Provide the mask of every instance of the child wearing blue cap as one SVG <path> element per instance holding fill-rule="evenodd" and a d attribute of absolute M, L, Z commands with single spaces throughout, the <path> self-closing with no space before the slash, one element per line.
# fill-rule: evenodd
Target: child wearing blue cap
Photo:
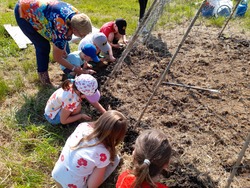
<path fill-rule="evenodd" d="M 100 60 L 96 53 L 97 49 L 96 48 L 93 44 L 87 44 L 83 46 L 80 51 L 76 51 L 69 54 L 68 55 L 66 59 L 69 62 L 74 66 L 72 70 L 68 69 L 61 65 L 60 67 L 67 76 L 69 78 L 74 78 L 76 74 L 75 75 L 74 69 L 78 67 L 80 67 L 84 70 L 85 74 L 92 74 L 96 72 L 93 70 L 92 69 L 94 65 L 100 62 Z M 88 63 L 91 62 L 91 64 Z"/>

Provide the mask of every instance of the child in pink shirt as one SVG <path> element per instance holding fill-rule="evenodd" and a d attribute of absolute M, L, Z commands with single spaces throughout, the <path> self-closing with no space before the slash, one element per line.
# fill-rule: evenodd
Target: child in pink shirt
<path fill-rule="evenodd" d="M 126 20 L 119 18 L 121 19 L 117 19 L 114 21 L 108 22 L 103 25 L 100 29 L 100 32 L 104 33 L 106 36 L 110 45 L 114 48 L 120 48 L 127 44 L 128 42 L 126 38 L 126 30 L 127 24 Z M 122 39 L 122 43 L 119 43 L 119 40 Z"/>

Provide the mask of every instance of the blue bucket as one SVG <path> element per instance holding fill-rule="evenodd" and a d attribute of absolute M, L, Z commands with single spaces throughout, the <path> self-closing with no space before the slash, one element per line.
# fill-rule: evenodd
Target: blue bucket
<path fill-rule="evenodd" d="M 248 6 L 247 4 L 239 4 L 236 10 L 236 11 L 235 15 L 240 17 L 244 16 L 247 10 Z"/>

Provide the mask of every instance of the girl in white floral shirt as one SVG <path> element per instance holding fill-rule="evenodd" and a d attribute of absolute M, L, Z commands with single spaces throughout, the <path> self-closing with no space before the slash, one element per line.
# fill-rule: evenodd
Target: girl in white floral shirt
<path fill-rule="evenodd" d="M 86 74 L 82 74 L 73 79 L 64 81 L 61 88 L 57 89 L 51 96 L 48 101 L 45 108 L 45 112 L 44 116 L 50 123 L 54 125 L 59 124 L 66 124 L 74 122 L 83 119 L 87 120 L 91 120 L 90 116 L 81 113 L 81 103 L 82 99 L 85 99 L 91 103 L 98 111 L 102 113 L 106 112 L 106 111 L 99 102 L 100 97 L 100 93 L 98 89 L 98 84 L 96 79 L 92 75 Z"/>
<path fill-rule="evenodd" d="M 115 169 L 119 163 L 120 158 L 116 154 L 116 147 L 123 139 L 127 130 L 127 121 L 123 114 L 115 110 L 109 110 L 100 116 L 100 117 L 97 121 L 89 123 L 81 123 L 75 130 L 67 140 L 59 158 L 52 172 L 52 176 L 56 182 L 57 187 L 64 188 L 68 187 L 73 188 L 99 187 L 104 181 Z"/>

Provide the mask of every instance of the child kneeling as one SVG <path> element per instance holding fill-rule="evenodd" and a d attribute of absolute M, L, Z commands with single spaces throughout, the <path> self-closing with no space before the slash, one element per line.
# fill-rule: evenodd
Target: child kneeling
<path fill-rule="evenodd" d="M 104 108 L 99 102 L 100 97 L 100 93 L 98 89 L 98 84 L 96 79 L 92 75 L 86 74 L 82 74 L 74 79 L 64 81 L 61 88 L 57 89 L 51 96 L 46 104 L 44 116 L 48 122 L 54 125 L 61 124 L 68 124 L 83 119 L 87 120 L 91 120 L 91 117 L 85 114 L 81 113 L 81 105 L 82 99 L 86 99 L 90 103 L 101 113 L 107 112 Z"/>
<path fill-rule="evenodd" d="M 159 180 L 158 176 L 163 169 L 167 168 L 170 160 L 172 150 L 167 138 L 165 134 L 158 130 L 147 130 L 141 133 L 136 140 L 134 150 L 132 155 L 133 157 L 133 167 L 131 170 L 127 170 L 120 174 L 116 184 L 116 188 L 146 188 L 150 187 L 157 188 L 169 188 L 163 184 L 158 182 Z"/>
<path fill-rule="evenodd" d="M 75 130 L 67 140 L 59 158 L 52 172 L 52 176 L 56 182 L 57 187 L 77 187 L 81 188 L 94 187 L 99 187 L 105 180 L 115 169 L 118 165 L 120 160 L 116 152 L 116 147 L 123 139 L 127 130 L 127 120 L 123 114 L 115 110 L 109 110 L 100 116 L 100 117 L 97 121 L 89 123 L 81 123 Z"/>

